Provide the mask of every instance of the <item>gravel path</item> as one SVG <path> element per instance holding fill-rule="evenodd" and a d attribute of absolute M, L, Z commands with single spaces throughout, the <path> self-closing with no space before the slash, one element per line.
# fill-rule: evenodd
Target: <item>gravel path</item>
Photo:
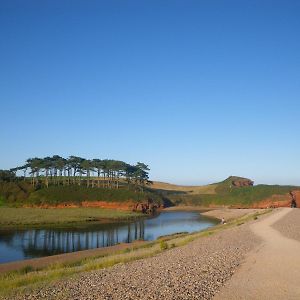
<path fill-rule="evenodd" d="M 274 213 L 261 221 L 251 224 L 250 228 L 257 236 L 261 237 L 262 241 L 261 245 L 253 251 L 248 254 L 244 263 L 215 297 L 214 300 L 221 300 L 226 299 L 237 300 L 246 299 L 244 300 L 295 299 L 300 299 L 300 288 L 299 284 L 300 276 L 300 241 L 286 237 L 283 232 L 293 235 L 300 224 L 299 213 L 290 208 L 282 208 L 274 211 Z M 288 222 L 294 221 L 292 229 Z"/>
<path fill-rule="evenodd" d="M 27 295 L 19 299 L 71 299 L 75 300 L 84 299 L 161 299 L 211 299 L 221 287 L 233 274 L 248 252 L 260 243 L 260 239 L 251 232 L 248 223 L 240 226 L 220 232 L 214 235 L 196 240 L 185 246 L 168 250 L 154 257 L 125 264 L 120 264 L 110 268 L 91 272 L 57 283 L 38 292 Z"/>
<path fill-rule="evenodd" d="M 274 224 L 273 225 L 272 227 L 288 238 L 294 239 L 300 241 L 300 209 L 293 209 L 289 214 Z"/>

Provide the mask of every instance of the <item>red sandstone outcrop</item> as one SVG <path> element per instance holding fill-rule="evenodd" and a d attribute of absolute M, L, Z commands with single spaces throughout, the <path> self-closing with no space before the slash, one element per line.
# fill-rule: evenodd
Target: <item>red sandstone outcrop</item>
<path fill-rule="evenodd" d="M 253 186 L 254 182 L 249 179 L 236 179 L 238 180 L 233 180 L 232 183 L 233 186 L 238 187 Z"/>
<path fill-rule="evenodd" d="M 270 197 L 266 199 L 259 202 L 255 203 L 250 207 L 252 208 L 270 208 L 287 207 L 291 207 L 292 198 L 289 192 L 288 194 L 280 195 L 273 195 Z M 299 191 L 295 190 L 297 191 L 292 191 L 292 193 L 296 202 L 297 207 L 300 208 L 300 191 Z"/>

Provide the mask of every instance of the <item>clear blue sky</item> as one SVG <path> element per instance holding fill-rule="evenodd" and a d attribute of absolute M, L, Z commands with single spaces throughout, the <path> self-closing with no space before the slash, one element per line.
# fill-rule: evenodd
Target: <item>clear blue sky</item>
<path fill-rule="evenodd" d="M 277 0 L 237 1 L 226 0 L 188 1 L 139 1 L 84 1 L 72 0 L 30 1 L 0 0 L 0 99 L 1 105 L 0 168 L 10 168 L 23 163 L 28 157 L 58 154 L 64 156 L 77 155 L 89 158 L 112 158 L 134 163 L 141 160 L 151 166 L 151 179 L 186 184 L 200 184 L 221 180 L 230 175 L 250 177 L 258 183 L 300 184 L 300 1 Z"/>

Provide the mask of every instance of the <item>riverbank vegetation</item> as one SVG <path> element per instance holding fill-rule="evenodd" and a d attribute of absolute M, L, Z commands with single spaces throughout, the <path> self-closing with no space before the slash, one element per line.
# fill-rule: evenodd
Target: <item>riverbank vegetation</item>
<path fill-rule="evenodd" d="M 236 226 L 240 226 L 249 221 L 259 218 L 259 216 L 271 210 L 265 210 L 251 215 L 247 215 L 229 222 L 225 225 L 218 225 L 203 231 L 190 234 L 180 234 L 163 237 L 158 240 L 135 245 L 128 245 L 128 248 L 118 251 L 99 256 L 95 256 L 66 263 L 55 263 L 51 264 L 46 267 L 36 269 L 29 265 L 17 271 L 6 272 L 0 275 L 0 295 L 6 297 L 30 292 L 31 290 L 39 288 L 41 285 L 50 284 L 51 282 L 63 279 L 75 274 L 110 267 L 119 263 L 124 263 L 153 256 L 159 253 L 175 247 L 183 246 L 199 238 L 208 236 L 229 228 Z"/>

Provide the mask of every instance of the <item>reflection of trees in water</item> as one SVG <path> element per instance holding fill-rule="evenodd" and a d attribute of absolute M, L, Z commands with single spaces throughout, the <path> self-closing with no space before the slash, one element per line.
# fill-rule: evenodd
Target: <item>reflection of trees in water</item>
<path fill-rule="evenodd" d="M 77 251 L 94 248 L 111 246 L 122 242 L 126 242 L 128 243 L 138 239 L 144 239 L 145 229 L 144 220 L 139 220 L 133 223 L 130 223 L 117 226 L 115 225 L 107 226 L 105 228 L 82 231 L 52 230 L 41 229 L 21 231 L 10 231 L 10 234 L 6 233 L 0 240 L 0 245 L 3 243 L 15 249 L 19 249 L 23 252 L 25 257 L 37 257 L 57 254 Z"/>
<path fill-rule="evenodd" d="M 142 240 L 144 239 L 145 225 L 144 221 L 142 220 L 132 224 L 128 224 L 127 235 L 127 239 L 122 241 L 129 243 L 135 240 L 141 239 Z"/>

